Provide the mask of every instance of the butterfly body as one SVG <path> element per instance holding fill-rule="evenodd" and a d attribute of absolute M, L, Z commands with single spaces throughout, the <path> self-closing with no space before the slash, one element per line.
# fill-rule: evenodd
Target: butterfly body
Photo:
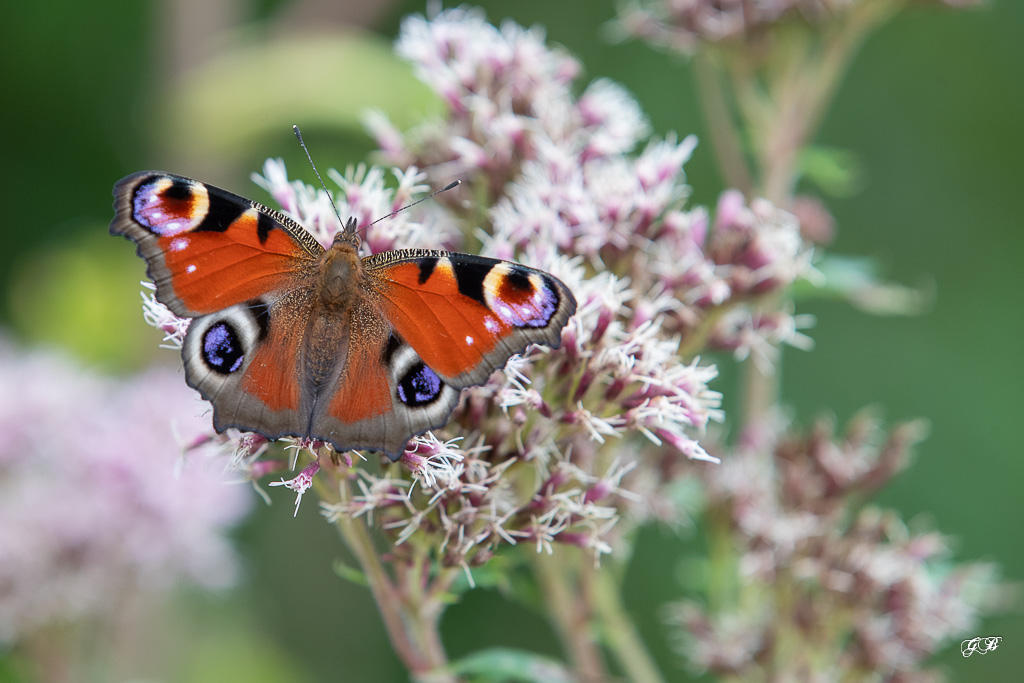
<path fill-rule="evenodd" d="M 410 437 L 446 423 L 464 387 L 480 383 L 531 343 L 558 347 L 562 328 L 577 306 L 571 292 L 552 275 L 509 262 L 442 251 L 407 249 L 360 257 L 355 221 L 351 219 L 327 249 L 295 221 L 255 202 L 194 180 L 155 171 L 130 175 L 115 185 L 115 216 L 110 231 L 134 240 L 156 286 L 158 299 L 179 317 L 192 318 L 181 349 L 187 382 L 213 404 L 215 429 L 234 427 L 274 438 L 294 436 L 325 440 L 340 450 L 356 448 L 382 450 L 396 460 Z"/>

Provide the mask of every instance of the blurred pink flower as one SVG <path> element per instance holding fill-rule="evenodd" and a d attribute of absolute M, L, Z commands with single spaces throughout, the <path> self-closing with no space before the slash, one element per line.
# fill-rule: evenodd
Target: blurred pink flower
<path fill-rule="evenodd" d="M 720 579 L 708 592 L 708 608 L 689 601 L 671 606 L 672 619 L 683 628 L 678 642 L 695 670 L 759 679 L 764 661 L 776 662 L 774 672 L 783 680 L 834 680 L 852 671 L 871 672 L 882 680 L 903 680 L 931 673 L 921 667 L 936 651 L 975 629 L 980 616 L 1007 593 L 997 584 L 995 567 L 982 563 L 952 564 L 948 539 L 935 532 L 909 529 L 897 513 L 864 503 L 866 499 L 908 466 L 911 448 L 924 434 L 922 422 L 903 423 L 885 432 L 876 418 L 866 412 L 854 418 L 842 435 L 835 434 L 833 424 L 822 420 L 806 431 L 778 422 L 747 429 L 740 441 L 707 476 L 708 518 L 718 521 L 731 554 L 723 554 L 714 570 Z M 782 651 L 794 639 L 814 646 Z"/>
<path fill-rule="evenodd" d="M 182 580 L 213 589 L 228 588 L 238 579 L 238 567 L 226 532 L 246 514 L 252 496 L 244 487 L 226 486 L 225 460 L 206 459 L 203 454 L 212 444 L 195 446 L 183 459 L 184 443 L 199 444 L 209 427 L 207 408 L 185 384 L 178 373 L 160 368 L 119 380 L 91 373 L 57 352 L 22 351 L 0 337 L 0 535 L 0 640 L 16 639 L 46 625 L 99 615 L 132 593 L 163 590 Z"/>
<path fill-rule="evenodd" d="M 848 15 L 864 10 L 868 12 L 895 11 L 903 4 L 901 0 L 808 0 L 631 0 L 620 8 L 618 21 L 624 31 L 661 47 L 684 53 L 694 53 L 702 43 L 735 43 L 765 39 L 777 25 L 804 24 L 817 27 L 841 20 Z M 983 0 L 913 0 L 918 4 L 945 5 L 956 8 L 972 7 L 982 4 Z"/>

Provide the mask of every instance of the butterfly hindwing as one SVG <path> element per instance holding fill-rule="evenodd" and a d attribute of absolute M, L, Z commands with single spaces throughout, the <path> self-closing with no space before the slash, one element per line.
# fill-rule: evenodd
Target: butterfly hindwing
<path fill-rule="evenodd" d="M 219 432 L 229 427 L 258 432 L 272 439 L 287 435 L 317 439 L 332 443 L 339 451 L 356 448 L 385 451 L 392 459 L 398 459 L 410 437 L 446 423 L 459 398 L 460 391 L 437 377 L 406 343 L 394 336 L 372 297 L 358 299 L 344 320 L 325 313 L 314 298 L 299 290 L 269 307 L 258 299 L 192 320 L 183 347 L 186 381 L 214 405 L 214 425 Z"/>
<path fill-rule="evenodd" d="M 349 343 L 346 362 L 339 375 L 336 387 L 321 409 L 314 412 L 311 433 L 314 437 L 352 448 L 365 448 L 385 451 L 393 461 L 399 458 L 408 440 L 413 436 L 444 425 L 458 402 L 461 391 L 445 382 L 425 364 L 407 343 L 390 333 L 386 338 L 376 335 L 353 338 Z"/>
<path fill-rule="evenodd" d="M 309 300 L 303 301 L 302 293 L 296 293 L 271 305 L 259 300 L 250 301 L 192 320 L 183 343 L 182 354 L 187 384 L 196 389 L 214 406 L 214 426 L 220 433 L 229 427 L 258 432 L 272 439 L 287 435 L 301 436 L 308 433 L 310 412 L 314 397 L 305 379 L 302 365 L 305 326 L 312 308 Z"/>
<path fill-rule="evenodd" d="M 115 187 L 115 215 L 110 228 L 111 233 L 125 235 L 137 244 L 139 254 L 146 260 L 150 277 L 157 287 L 157 298 L 180 317 L 192 317 L 212 313 L 296 284 L 324 250 L 310 233 L 286 216 L 254 202 L 211 185 L 168 173 L 150 171 L 133 174 L 119 181 Z"/>

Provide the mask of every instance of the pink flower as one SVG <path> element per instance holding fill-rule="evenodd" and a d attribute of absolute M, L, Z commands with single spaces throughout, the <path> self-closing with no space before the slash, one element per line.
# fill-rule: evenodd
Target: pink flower
<path fill-rule="evenodd" d="M 300 505 L 303 494 L 312 487 L 314 476 L 320 471 L 320 464 L 318 459 L 305 466 L 301 472 L 294 478 L 287 480 L 282 479 L 276 482 L 271 482 L 269 486 L 283 486 L 295 492 L 296 496 L 295 508 L 293 516 L 296 516 Z"/>
<path fill-rule="evenodd" d="M 225 463 L 207 458 L 218 450 L 202 437 L 210 430 L 206 407 L 172 370 L 155 369 L 136 377 L 116 380 L 87 372 L 62 355 L 45 352 L 22 352 L 0 338 L 0 484 L 0 616 L 0 640 L 16 639 L 48 624 L 99 615 L 128 593 L 161 591 L 181 581 L 192 581 L 209 588 L 226 588 L 237 580 L 238 568 L 226 533 L 247 511 L 251 498 L 241 487 L 226 485 Z M 194 446 L 187 457 L 183 457 L 186 445 Z"/>

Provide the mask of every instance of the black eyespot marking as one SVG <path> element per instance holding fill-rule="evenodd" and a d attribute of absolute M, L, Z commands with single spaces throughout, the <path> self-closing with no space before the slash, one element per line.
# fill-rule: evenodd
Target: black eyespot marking
<path fill-rule="evenodd" d="M 163 196 L 166 200 L 185 201 L 192 199 L 193 193 L 191 183 L 181 178 L 173 178 L 170 186 L 162 192 Z M 150 183 L 148 178 L 144 184 Z"/>
<path fill-rule="evenodd" d="M 482 265 L 466 262 L 452 264 L 460 293 L 482 304 L 487 305 L 484 295 L 484 281 L 492 266 L 488 265 Z"/>
<path fill-rule="evenodd" d="M 436 373 L 421 362 L 418 362 L 402 377 L 397 386 L 397 394 L 400 401 L 410 407 L 418 407 L 432 403 L 440 396 L 443 383 Z"/>
<path fill-rule="evenodd" d="M 238 202 L 232 201 L 214 192 L 209 192 L 209 208 L 201 223 L 194 230 L 203 231 L 224 232 L 240 215 L 246 211 L 249 207 Z"/>
<path fill-rule="evenodd" d="M 419 275 L 418 280 L 421 285 L 427 282 L 436 267 L 438 259 L 434 257 L 428 257 L 421 260 L 419 264 Z"/>
<path fill-rule="evenodd" d="M 239 336 L 233 326 L 224 320 L 213 325 L 203 333 L 202 344 L 202 356 L 205 363 L 212 371 L 225 375 L 233 373 L 241 367 L 244 359 L 244 354 Z"/>
<path fill-rule="evenodd" d="M 504 285 L 520 292 L 532 292 L 533 286 L 529 278 L 529 272 L 519 267 L 513 267 L 506 276 Z"/>
<path fill-rule="evenodd" d="M 393 332 L 389 337 L 382 352 L 382 360 L 385 365 L 390 365 L 391 360 L 397 350 L 402 347 L 402 342 Z"/>

